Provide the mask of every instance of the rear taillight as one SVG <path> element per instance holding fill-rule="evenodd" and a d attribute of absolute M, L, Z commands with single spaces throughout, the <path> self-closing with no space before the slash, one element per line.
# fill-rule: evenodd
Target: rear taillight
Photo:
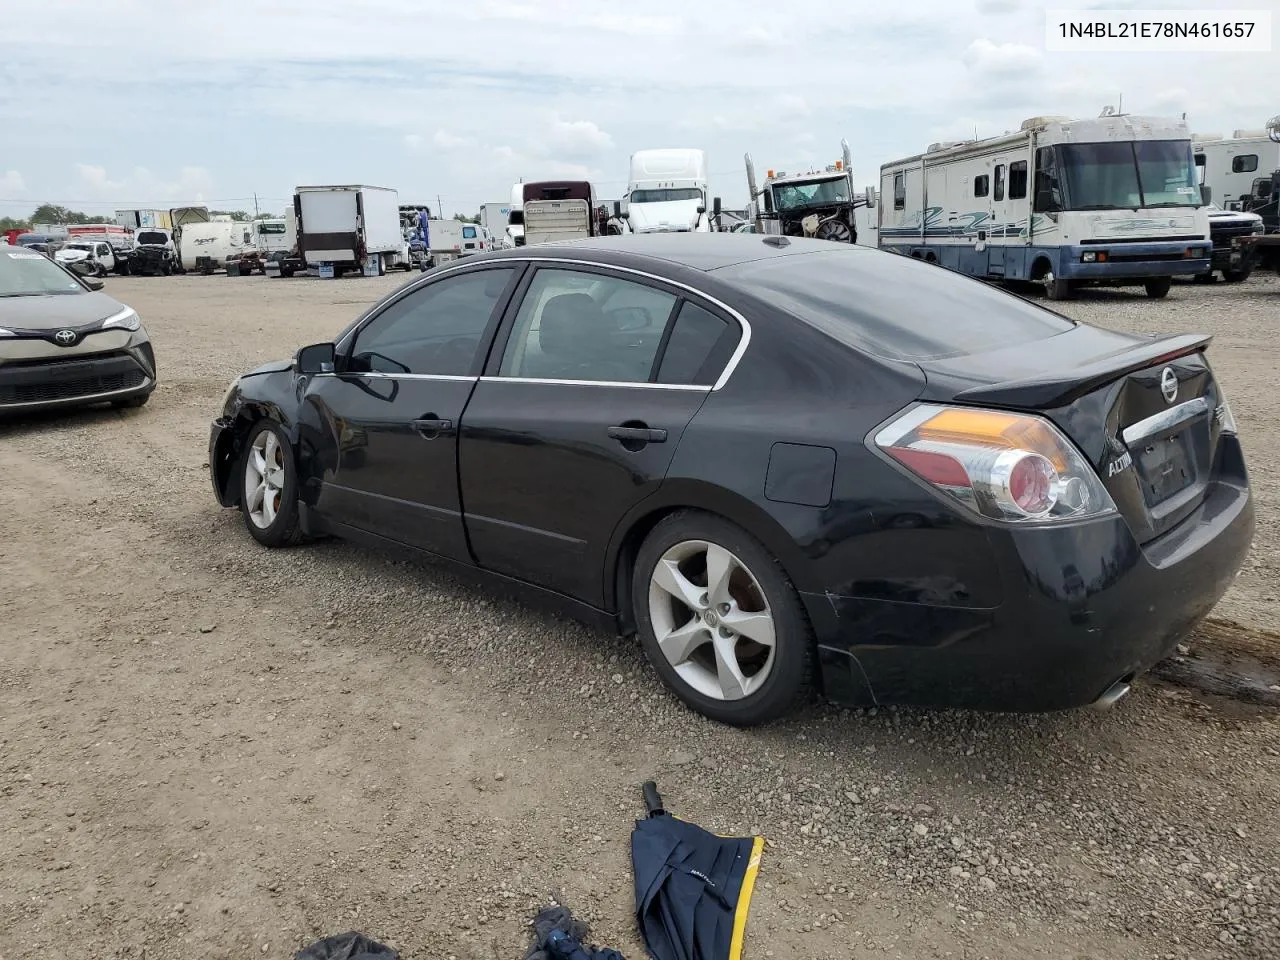
<path fill-rule="evenodd" d="M 1039 416 L 982 409 L 924 404 L 911 409 L 880 430 L 872 440 L 876 447 L 918 478 L 982 516 L 1006 522 L 1046 522 L 1094 516 L 1114 511 L 1115 506 L 1097 474 L 1053 424 Z"/>

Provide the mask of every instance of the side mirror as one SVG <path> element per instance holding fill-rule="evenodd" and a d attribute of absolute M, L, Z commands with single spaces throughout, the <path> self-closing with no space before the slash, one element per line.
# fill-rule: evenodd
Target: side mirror
<path fill-rule="evenodd" d="M 713 211 L 714 215 L 717 219 L 721 216 L 722 210 L 722 202 L 721 198 L 717 196 L 718 197 L 713 198 Z"/>
<path fill-rule="evenodd" d="M 101 291 L 105 285 L 101 279 L 97 278 L 85 278 L 84 281 L 85 285 L 92 291 Z"/>
<path fill-rule="evenodd" d="M 1036 193 L 1035 200 L 1035 211 L 1050 211 L 1054 208 L 1054 204 L 1051 190 L 1041 190 Z"/>
<path fill-rule="evenodd" d="M 335 345 L 331 342 L 327 342 L 303 347 L 296 352 L 294 364 L 298 373 L 308 375 L 334 372 L 336 359 Z"/>
<path fill-rule="evenodd" d="M 622 216 L 621 205 L 620 201 L 615 200 L 613 203 L 613 216 L 616 218 L 621 218 Z"/>
<path fill-rule="evenodd" d="M 875 189 L 871 186 L 867 186 L 864 192 L 865 206 L 869 208 L 875 208 Z"/>
<path fill-rule="evenodd" d="M 1201 200 L 1201 204 L 1207 206 L 1212 202 L 1212 188 L 1205 185 L 1201 185 L 1200 190 Z"/>
<path fill-rule="evenodd" d="M 705 214 L 707 211 L 705 204 L 697 206 L 697 213 L 700 215 Z"/>

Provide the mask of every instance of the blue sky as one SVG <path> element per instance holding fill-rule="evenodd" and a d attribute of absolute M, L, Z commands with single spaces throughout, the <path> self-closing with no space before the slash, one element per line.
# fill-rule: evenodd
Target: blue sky
<path fill-rule="evenodd" d="M 871 185 L 881 163 L 915 153 L 937 140 L 999 133 L 1038 113 L 1092 117 L 1122 94 L 1125 111 L 1169 115 L 1185 113 L 1198 133 L 1260 127 L 1280 110 L 1280 53 L 1046 53 L 1045 11 L 1065 4 L 1020 0 L 899 0 L 895 3 L 783 3 L 776 0 L 650 0 L 640 5 L 607 0 L 253 0 L 197 4 L 131 0 L 0 2 L 0 215 L 23 215 L 45 200 L 92 211 L 200 200 L 216 207 L 250 208 L 256 191 L 266 209 L 281 210 L 297 183 L 361 182 L 396 187 L 406 203 L 442 199 L 445 212 L 475 212 L 482 202 L 506 200 L 517 178 L 589 177 L 606 200 L 622 194 L 632 150 L 686 145 L 707 150 L 713 192 L 735 207 L 747 198 L 742 158 L 749 151 L 760 168 L 792 169 L 836 160 L 842 136 L 851 142 L 856 182 Z M 1206 9 L 1210 2 L 1076 0 L 1074 7 Z M 1280 30 L 1280 0 L 1235 0 L 1222 6 L 1270 10 Z"/>

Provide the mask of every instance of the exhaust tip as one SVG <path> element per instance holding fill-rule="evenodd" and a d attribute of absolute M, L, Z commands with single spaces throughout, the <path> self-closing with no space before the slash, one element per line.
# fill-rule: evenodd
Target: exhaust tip
<path fill-rule="evenodd" d="M 1132 688 L 1128 680 L 1119 680 L 1106 690 L 1092 705 L 1093 709 L 1101 711 L 1109 710 L 1130 693 Z"/>

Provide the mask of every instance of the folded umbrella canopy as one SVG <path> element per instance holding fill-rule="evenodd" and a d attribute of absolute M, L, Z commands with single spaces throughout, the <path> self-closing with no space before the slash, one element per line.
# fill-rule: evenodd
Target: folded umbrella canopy
<path fill-rule="evenodd" d="M 654 960 L 740 960 L 749 904 L 763 848 L 763 837 L 723 838 L 665 812 L 655 784 L 649 780 L 643 787 L 648 817 L 637 822 L 632 835 L 632 852 L 638 921 L 647 950 Z"/>

